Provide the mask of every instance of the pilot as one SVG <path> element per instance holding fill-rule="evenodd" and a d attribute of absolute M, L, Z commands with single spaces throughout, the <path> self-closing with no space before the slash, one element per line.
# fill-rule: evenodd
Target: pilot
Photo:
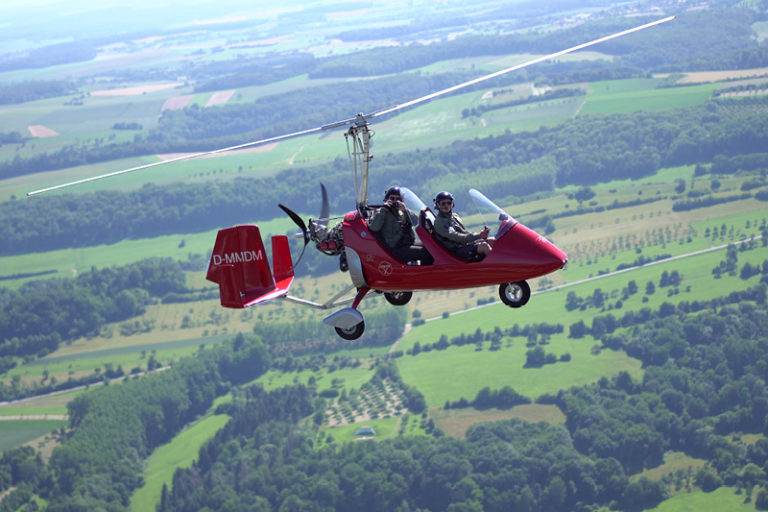
<path fill-rule="evenodd" d="M 435 196 L 434 203 L 438 213 L 434 222 L 434 228 L 435 238 L 447 249 L 459 257 L 471 261 L 480 261 L 491 252 L 494 238 L 488 236 L 490 231 L 487 226 L 477 233 L 469 232 L 464 226 L 459 216 L 453 213 L 454 197 L 450 192 L 442 191 Z"/>
<path fill-rule="evenodd" d="M 431 255 L 421 244 L 416 242 L 413 227 L 416 218 L 414 214 L 408 210 L 403 202 L 400 187 L 392 186 L 384 194 L 385 205 L 378 210 L 368 221 L 368 228 L 377 234 L 379 239 L 386 245 L 392 255 L 402 262 L 413 263 L 424 265 L 431 265 L 434 261 Z"/>

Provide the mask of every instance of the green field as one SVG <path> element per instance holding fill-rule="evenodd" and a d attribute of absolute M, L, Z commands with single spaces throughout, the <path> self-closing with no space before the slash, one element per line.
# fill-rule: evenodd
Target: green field
<path fill-rule="evenodd" d="M 646 509 L 646 512 L 700 512 L 704 511 L 719 512 L 736 512 L 740 511 L 749 512 L 757 510 L 754 505 L 754 501 L 750 503 L 744 503 L 745 499 L 745 494 L 737 494 L 737 490 L 732 487 L 721 487 L 711 492 L 707 493 L 701 491 L 677 495 L 665 501 L 657 507 L 650 509 Z"/>
<path fill-rule="evenodd" d="M 41 415 L 66 415 L 68 412 L 67 407 L 67 403 L 84 391 L 82 390 L 63 392 L 47 396 L 31 398 L 20 401 L 14 402 L 0 406 L 0 416 Z"/>
<path fill-rule="evenodd" d="M 627 81 L 623 80 L 591 83 L 590 88 L 592 92 L 588 94 L 586 103 L 579 114 L 588 114 L 601 115 L 627 112 L 664 110 L 687 107 L 702 103 L 709 98 L 718 85 L 713 83 L 687 87 L 653 89 L 654 79 L 632 79 Z"/>
<path fill-rule="evenodd" d="M 390 439 L 398 437 L 402 422 L 406 424 L 403 434 L 405 436 L 427 435 L 425 430 L 421 427 L 422 420 L 422 416 L 405 414 L 406 415 L 387 418 L 367 420 L 360 423 L 321 429 L 318 435 L 318 441 L 316 448 L 321 448 L 331 442 L 338 443 L 354 441 L 362 441 L 362 439 L 373 439 L 377 440 Z M 355 436 L 355 434 L 361 426 L 369 426 L 373 428 L 376 434 L 375 437 L 368 436 L 360 437 Z M 332 442 L 328 438 L 329 436 L 334 440 Z"/>
<path fill-rule="evenodd" d="M 421 318 L 427 322 L 409 329 L 394 346 L 352 348 L 325 355 L 327 361 L 313 370 L 286 372 L 272 369 L 252 382 L 271 390 L 294 384 L 313 384 L 318 389 L 358 390 L 373 377 L 377 360 L 386 358 L 391 348 L 404 353 L 393 359 L 404 382 L 423 394 L 428 405 L 425 415 L 406 414 L 333 427 L 323 426 L 315 432 L 315 449 L 357 441 L 355 431 L 363 425 L 375 428 L 377 440 L 430 435 L 427 423 L 460 440 L 473 424 L 514 418 L 563 426 L 566 418 L 557 406 L 532 403 L 507 409 L 444 409 L 445 402 L 474 398 L 481 389 L 508 386 L 531 399 L 627 372 L 640 382 L 644 372 L 641 362 L 620 351 L 602 349 L 598 338 L 569 338 L 569 326 L 582 320 L 589 326 L 594 316 L 657 308 L 663 303 L 712 299 L 757 285 L 760 275 L 744 281 L 736 275 L 715 279 L 711 270 L 725 258 L 726 248 L 606 276 L 640 257 L 679 256 L 755 236 L 768 216 L 768 203 L 747 199 L 679 213 L 672 204 L 685 196 L 675 192 L 675 180 L 685 180 L 686 191 L 708 189 L 716 177 L 722 184 L 715 197 L 735 194 L 757 171 L 725 176 L 694 176 L 694 165 L 664 169 L 638 180 L 619 180 L 592 185 L 596 197 L 582 205 L 572 197 L 577 185 L 538 194 L 538 199 L 507 198 L 508 211 L 527 224 L 552 215 L 555 229 L 548 237 L 570 255 L 566 269 L 530 282 L 535 296 L 520 310 L 500 305 L 495 286 L 469 290 L 416 293 L 407 308 L 410 319 Z M 575 84 L 588 94 L 483 111 L 481 116 L 465 114 L 464 110 L 528 97 L 537 87 L 532 81 L 502 87 L 504 94 L 494 99 L 489 89 L 445 96 L 402 113 L 375 125 L 374 164 L 391 154 L 446 146 L 458 141 L 560 125 L 578 115 L 600 116 L 620 113 L 667 110 L 704 104 L 722 83 L 663 88 L 664 78 L 644 78 Z M 103 372 L 105 365 L 145 369 L 150 356 L 165 365 L 232 338 L 233 333 L 254 331 L 261 322 L 288 322 L 327 315 L 285 303 L 238 311 L 221 309 L 218 298 L 191 303 L 150 305 L 140 319 L 153 327 L 142 333 L 121 334 L 122 322 L 108 325 L 90 337 L 72 340 L 44 358 L 24 362 L 2 375 L 3 382 L 30 386 Z M 98 140 L 123 142 L 154 129 L 165 101 L 183 95 L 192 95 L 191 104 L 204 109 L 213 92 L 197 93 L 189 83 L 179 87 L 129 96 L 85 95 L 81 105 L 64 105 L 68 96 L 0 108 L 0 132 L 15 130 L 27 135 L 29 125 L 41 125 L 60 132 L 58 136 L 28 140 L 24 146 L 0 145 L 0 161 L 56 151 L 67 145 Z M 249 150 L 179 162 L 65 190 L 77 194 L 113 190 L 132 190 L 150 182 L 158 184 L 272 177 L 284 170 L 323 165 L 347 154 L 341 130 L 287 140 Z M 216 235 L 217 230 L 122 241 L 114 244 L 0 257 L 0 286 L 14 291 L 29 280 L 51 277 L 69 278 L 92 269 L 126 264 L 156 255 L 185 261 L 190 254 L 208 255 Z M 233 400 L 230 394 L 218 397 L 207 415 L 193 422 L 145 460 L 144 485 L 131 496 L 131 511 L 155 510 L 164 485 L 171 486 L 174 470 L 194 464 L 200 447 L 229 421 L 229 416 L 212 414 L 217 405 Z M 69 401 L 83 390 L 0 406 L 0 451 L 27 443 L 67 424 L 63 419 L 11 419 L 46 415 L 65 417 Z M 99 61 L 58 66 L 44 70 L 48 76 L 87 76 L 101 68 L 107 77 L 120 58 L 129 66 L 158 67 L 188 61 L 195 36 L 173 33 L 153 54 L 151 43 L 136 43 L 134 55 L 117 50 Z M 148 155 L 33 174 L 0 181 L 0 200 L 32 200 L 22 197 L 30 190 L 154 162 L 177 155 Z M 676 489 L 654 512 L 756 510 L 735 488 L 723 487 L 709 494 Z M 424 352 L 423 347 L 446 337 L 545 323 L 561 323 L 565 332 L 532 339 L 504 336 L 498 350 L 490 350 L 490 341 Z M 359 89 L 369 78 L 317 80 L 302 75 L 274 83 L 237 89 L 229 104 L 259 101 L 271 95 L 342 82 Z M 462 70 L 497 70 L 536 57 L 532 54 L 444 60 L 418 69 L 423 75 Z M 356 43 L 322 41 L 322 35 L 305 31 L 268 46 L 266 52 L 311 48 L 319 57 L 354 51 Z M 249 27 L 233 38 L 216 34 L 195 48 L 214 61 L 261 53 L 264 48 L 229 46 L 230 42 L 258 38 Z M 291 294 L 320 301 L 348 282 L 348 275 L 337 273 L 331 276 L 297 278 Z M 630 477 L 658 480 L 674 472 L 702 467 L 706 462 L 679 452 L 668 452 L 663 464 Z M 489 175 L 479 172 L 425 182 L 414 168 L 412 188 L 473 184 Z M 245 211 L 242 223 L 258 223 L 264 237 L 296 231 L 289 218 L 253 219 Z M 603 307 L 566 311 L 565 304 L 570 291 L 585 299 L 599 290 L 608 295 Z M 526 352 L 534 346 L 570 360 L 526 369 Z M 554 169 L 552 157 L 502 171 L 510 179 Z M 568 216 L 579 207 L 608 207 L 612 202 L 657 197 L 653 203 Z M 761 264 L 768 256 L 759 241 L 756 249 L 738 253 L 739 264 Z M 680 271 L 683 283 L 675 290 L 658 286 L 662 271 Z M 216 288 L 204 280 L 205 266 L 187 273 L 189 288 Z M 41 78 L 41 70 L 24 70 L 0 74 L 2 80 Z M 335 356 L 359 359 L 359 366 L 328 371 Z M 599 60 L 611 58 L 599 52 L 581 52 L 559 60 Z M 141 122 L 141 131 L 111 129 L 114 121 Z M 461 205 L 467 224 L 483 224 L 468 205 Z M 372 293 L 361 308 L 390 307 Z M 632 279 L 639 287 L 638 293 L 622 301 L 622 291 Z M 729 234 L 715 238 L 704 236 L 708 228 L 726 226 Z M 768 36 L 768 21 L 753 25 L 759 41 Z M 91 93 L 113 86 L 97 79 L 87 85 Z M 340 21 L 333 30 L 359 29 L 358 24 Z M 655 294 L 645 294 L 647 282 L 656 283 Z M 418 341 L 423 350 L 417 356 L 409 355 Z M 11 279 L 14 274 L 51 274 Z M 742 442 L 753 442 L 758 436 L 741 436 Z M 279 202 L 265 189 L 264 200 Z M 306 418 L 297 428 L 312 428 Z M 150 85 L 115 82 L 114 86 Z M 479 307 L 491 296 L 497 301 Z M 379 25 L 373 18 L 366 28 Z"/>
<path fill-rule="evenodd" d="M 188 426 L 168 443 L 155 449 L 147 461 L 143 476 L 145 484 L 131 495 L 130 509 L 137 512 L 153 510 L 160 499 L 163 485 L 172 486 L 173 474 L 177 468 L 187 468 L 196 460 L 199 448 L 230 420 L 229 415 L 212 415 L 204 418 Z"/>
<path fill-rule="evenodd" d="M 279 388 L 290 385 L 297 384 L 307 385 L 310 377 L 314 377 L 318 390 L 332 388 L 331 384 L 334 379 L 339 379 L 342 383 L 343 387 L 347 389 L 358 389 L 373 376 L 374 371 L 366 364 L 356 368 L 345 368 L 330 372 L 325 368 L 315 371 L 308 370 L 300 372 L 293 372 L 269 371 L 254 381 L 262 385 L 265 389 L 270 390 Z"/>
<path fill-rule="evenodd" d="M 50 432 L 66 425 L 66 420 L 4 420 L 0 422 L 0 452 L 21 445 L 45 435 Z"/>

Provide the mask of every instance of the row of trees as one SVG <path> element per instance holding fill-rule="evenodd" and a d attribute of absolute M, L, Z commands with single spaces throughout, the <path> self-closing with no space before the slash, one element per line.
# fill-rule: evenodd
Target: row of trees
<path fill-rule="evenodd" d="M 38 80 L 36 81 L 25 81 L 0 84 L 0 104 L 15 104 L 47 98 L 62 96 L 76 92 L 77 88 L 73 83 L 61 80 Z M 21 140 L 14 141 L 5 141 L 5 143 L 11 142 L 21 142 Z M 4 142 L 0 136 L 0 145 Z"/>
<path fill-rule="evenodd" d="M 376 164 L 370 186 L 383 189 L 391 182 L 411 183 L 413 169 L 418 168 L 424 179 L 415 189 L 429 198 L 436 191 L 432 178 L 448 181 L 458 190 L 488 177 L 488 187 L 504 197 L 515 192 L 508 186 L 531 193 L 569 184 L 588 184 L 619 178 L 635 178 L 652 173 L 660 167 L 688 164 L 710 160 L 719 155 L 747 154 L 755 148 L 768 145 L 768 118 L 760 112 L 768 106 L 768 98 L 751 100 L 721 100 L 701 106 L 674 111 L 611 115 L 606 117 L 578 117 L 561 125 L 530 132 L 478 139 L 444 148 L 390 155 Z M 148 185 L 136 191 L 52 196 L 44 200 L 13 201 L 0 204 L 0 252 L 10 254 L 111 242 L 127 237 L 143 237 L 211 229 L 218 226 L 241 222 L 245 211 L 255 218 L 269 218 L 281 215 L 276 205 L 264 200 L 263 190 L 267 190 L 287 204 L 305 204 L 310 211 L 321 208 L 317 185 L 322 180 L 330 190 L 334 209 L 342 210 L 344 195 L 333 191 L 347 190 L 349 177 L 346 162 L 340 159 L 332 164 L 316 168 L 288 170 L 270 178 L 229 180 L 200 184 L 177 184 L 160 187 Z M 541 173 L 533 172 L 530 167 L 548 160 Z"/>

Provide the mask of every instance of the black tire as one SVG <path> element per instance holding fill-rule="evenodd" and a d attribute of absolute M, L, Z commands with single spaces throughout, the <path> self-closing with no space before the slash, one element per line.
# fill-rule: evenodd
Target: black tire
<path fill-rule="evenodd" d="M 359 338 L 363 333 L 365 329 L 365 325 L 364 322 L 360 322 L 353 327 L 349 329 L 344 329 L 337 327 L 334 328 L 338 335 L 342 338 L 348 340 L 355 340 Z"/>
<path fill-rule="evenodd" d="M 384 295 L 387 301 L 391 304 L 397 306 L 402 306 L 407 304 L 411 299 L 414 292 L 406 291 L 404 292 L 385 292 Z"/>
<path fill-rule="evenodd" d="M 524 306 L 529 301 L 531 293 L 529 285 L 526 281 L 520 281 L 516 282 L 504 283 L 499 286 L 499 296 L 503 303 L 512 308 L 518 308 Z"/>

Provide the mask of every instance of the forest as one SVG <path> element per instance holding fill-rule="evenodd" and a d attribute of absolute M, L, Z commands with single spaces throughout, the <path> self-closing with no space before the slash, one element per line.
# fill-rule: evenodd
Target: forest
<path fill-rule="evenodd" d="M 318 450 L 313 447 L 315 435 L 311 425 L 298 421 L 320 406 L 310 389 L 289 387 L 268 393 L 255 386 L 238 390 L 234 403 L 221 410 L 233 416 L 228 425 L 201 449 L 198 460 L 190 469 L 177 470 L 171 490 L 165 489 L 158 510 L 243 510 L 299 509 L 304 510 L 358 510 L 362 502 L 371 510 L 506 510 L 509 504 L 529 511 L 592 510 L 600 504 L 636 511 L 665 499 L 665 485 L 644 479 L 630 481 L 628 475 L 658 463 L 665 450 L 681 450 L 710 462 L 691 477 L 706 491 L 725 485 L 744 487 L 768 484 L 763 468 L 768 460 L 768 442 L 762 439 L 753 445 L 738 445 L 727 438 L 732 432 L 767 432 L 768 392 L 764 386 L 768 371 L 766 285 L 752 295 L 727 297 L 696 310 L 670 304 L 648 313 L 646 320 L 629 327 L 627 348 L 644 360 L 645 376 L 638 382 L 626 374 L 539 398 L 538 403 L 556 403 L 567 415 L 565 427 L 510 420 L 471 427 L 465 440 L 445 438 L 438 428 L 431 438 L 399 438 L 389 441 L 334 445 Z M 50 474 L 30 479 L 27 484 L 52 501 L 49 510 L 73 510 L 77 506 L 100 506 L 121 511 L 127 490 L 136 485 L 134 464 L 123 447 L 134 446 L 135 432 L 147 432 L 147 443 L 137 445 L 139 454 L 171 433 L 185 413 L 201 405 L 181 405 L 194 395 L 197 384 L 183 377 L 196 364 L 198 372 L 214 371 L 244 348 L 253 344 L 240 336 L 233 346 L 205 351 L 202 361 L 187 362 L 160 375 L 96 391 L 70 405 L 71 422 L 80 425 L 72 439 L 55 451 Z M 121 424 L 127 433 L 108 449 L 96 449 L 101 436 L 95 435 L 104 420 Z M 112 392 L 145 399 L 117 414 L 97 415 Z M 498 394 L 487 389 L 476 398 L 481 406 L 515 392 L 511 389 Z M 95 479 L 113 460 L 121 460 L 121 474 L 110 468 L 111 480 Z M 160 417 L 140 412 L 160 400 L 166 400 Z M 615 334 L 603 335 L 604 350 L 616 349 Z M 173 381 L 176 398 L 157 393 Z M 763 486 L 755 495 L 755 503 L 768 504 Z M 227 371 L 228 381 L 238 383 L 237 372 Z M 71 481 L 65 475 L 82 475 Z"/>

